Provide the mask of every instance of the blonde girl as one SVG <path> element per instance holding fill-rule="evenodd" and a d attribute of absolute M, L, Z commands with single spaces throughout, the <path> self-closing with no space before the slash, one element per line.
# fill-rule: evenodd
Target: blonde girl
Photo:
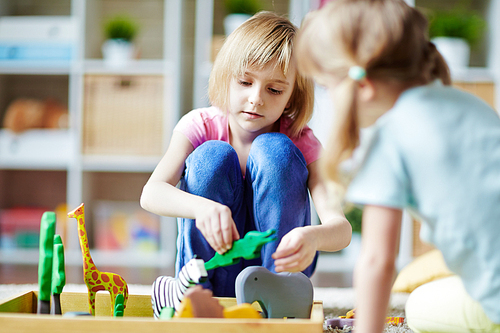
<path fill-rule="evenodd" d="M 409 326 L 416 332 L 500 332 L 500 192 L 500 120 L 497 113 L 476 97 L 451 87 L 447 65 L 435 47 L 427 38 L 427 22 L 422 14 L 401 0 L 335 0 L 323 8 L 307 17 L 296 46 L 299 71 L 314 77 L 330 91 L 337 115 L 331 139 L 325 151 L 323 170 L 330 180 L 346 185 L 345 200 L 364 206 L 361 255 L 355 269 L 354 283 L 357 295 L 356 332 L 382 332 L 395 269 L 394 265 L 401 226 L 402 209 L 407 209 L 419 215 L 423 222 L 421 237 L 441 250 L 447 265 L 457 276 L 426 284 L 415 290 L 407 302 L 406 313 Z M 360 142 L 360 127 L 374 123 L 371 127 L 371 140 Z"/>
<path fill-rule="evenodd" d="M 233 242 L 251 230 L 265 231 L 269 229 L 277 229 L 278 241 L 264 245 L 260 259 L 250 262 L 243 261 L 238 264 L 210 271 L 205 287 L 212 289 L 215 296 L 234 296 L 236 275 L 247 265 L 261 265 L 272 271 L 303 272 L 310 277 L 314 271 L 318 251 L 338 251 L 350 243 L 351 229 L 338 204 L 333 206 L 326 203 L 326 193 L 317 171 L 318 159 L 321 147 L 307 123 L 311 116 L 313 105 L 313 83 L 296 72 L 292 48 L 298 30 L 287 19 L 269 12 L 263 12 L 254 16 L 228 36 L 215 61 L 209 81 L 209 97 L 213 106 L 191 111 L 181 119 L 175 128 L 167 152 L 154 171 L 143 190 L 140 203 L 145 209 L 160 215 L 178 217 L 176 273 L 195 255 L 207 261 L 217 252 L 222 253 L 231 248 Z M 312 197 L 322 224 L 311 226 L 308 189 Z M 175 187 L 180 180 L 180 188 Z"/>

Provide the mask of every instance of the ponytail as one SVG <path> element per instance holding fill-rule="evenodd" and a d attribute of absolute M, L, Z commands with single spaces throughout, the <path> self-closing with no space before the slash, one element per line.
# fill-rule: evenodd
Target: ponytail
<path fill-rule="evenodd" d="M 346 77 L 339 85 L 337 90 L 338 94 L 334 97 L 337 101 L 336 115 L 333 130 L 327 143 L 326 152 L 321 161 L 321 167 L 324 177 L 341 185 L 347 185 L 347 181 L 340 172 L 339 165 L 351 156 L 354 149 L 358 146 L 359 140 L 359 127 L 357 109 L 357 99 L 358 87 L 357 82 L 349 77 Z"/>
<path fill-rule="evenodd" d="M 451 85 L 451 80 L 449 68 L 446 62 L 441 54 L 433 43 L 429 41 L 428 44 L 429 49 L 429 53 L 430 75 L 431 82 L 436 79 L 440 79 L 444 85 Z"/>

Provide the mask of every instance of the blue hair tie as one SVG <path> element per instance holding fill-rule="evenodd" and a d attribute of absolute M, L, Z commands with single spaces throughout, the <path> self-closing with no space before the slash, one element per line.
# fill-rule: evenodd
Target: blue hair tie
<path fill-rule="evenodd" d="M 366 73 L 365 69 L 359 66 L 353 66 L 351 67 L 350 68 L 348 74 L 349 77 L 355 81 L 360 81 L 364 78 L 366 77 Z"/>

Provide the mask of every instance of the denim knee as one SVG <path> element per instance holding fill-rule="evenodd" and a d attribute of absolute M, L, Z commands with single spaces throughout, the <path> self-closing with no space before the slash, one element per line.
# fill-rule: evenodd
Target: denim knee
<path fill-rule="evenodd" d="M 205 142 L 199 146 L 190 154 L 186 160 L 186 173 L 193 172 L 209 175 L 215 175 L 224 173 L 222 170 L 232 166 L 236 162 L 238 162 L 238 157 L 233 147 L 228 143 L 221 141 L 212 140 Z"/>
<path fill-rule="evenodd" d="M 299 168 L 306 170 L 307 168 L 306 162 L 302 154 L 292 141 L 285 134 L 273 132 L 260 135 L 253 141 L 249 156 L 249 160 L 260 167 L 266 168 L 266 172 L 287 174 L 291 169 Z"/>
<path fill-rule="evenodd" d="M 238 156 L 233 147 L 226 142 L 213 140 L 204 143 L 198 147 L 190 154 L 186 160 L 186 165 L 181 188 L 187 192 L 209 198 L 215 200 L 214 194 L 220 191 L 222 183 L 227 184 L 229 190 L 234 192 L 237 186 L 241 186 L 242 182 Z"/>

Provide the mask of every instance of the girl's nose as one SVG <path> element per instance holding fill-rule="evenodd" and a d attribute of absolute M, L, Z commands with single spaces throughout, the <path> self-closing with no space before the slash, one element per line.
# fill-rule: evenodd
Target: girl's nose
<path fill-rule="evenodd" d="M 261 97 L 261 93 L 260 89 L 254 89 L 251 93 L 248 100 L 252 105 L 259 106 L 263 105 L 263 101 Z"/>

